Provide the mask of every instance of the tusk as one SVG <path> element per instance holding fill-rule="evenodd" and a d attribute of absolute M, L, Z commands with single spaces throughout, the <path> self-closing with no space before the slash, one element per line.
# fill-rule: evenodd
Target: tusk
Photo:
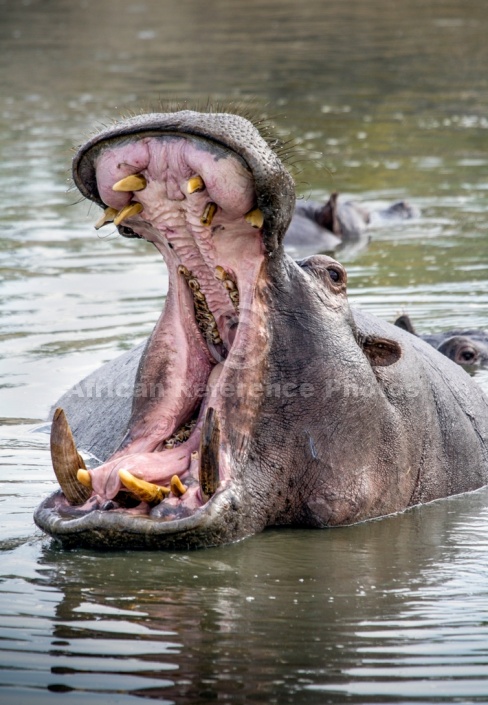
<path fill-rule="evenodd" d="M 131 217 L 139 214 L 143 209 L 143 205 L 138 202 L 132 202 L 127 205 L 121 209 L 115 217 L 113 221 L 116 226 L 120 224 L 124 220 Z"/>
<path fill-rule="evenodd" d="M 147 182 L 145 178 L 140 174 L 133 174 L 135 175 L 130 175 L 122 179 L 115 183 L 112 187 L 112 191 L 117 192 L 134 192 L 142 190 L 146 188 Z"/>
<path fill-rule="evenodd" d="M 204 211 L 200 219 L 201 224 L 205 226 L 210 226 L 212 223 L 214 217 L 217 210 L 217 206 L 214 202 L 209 202 L 206 206 Z"/>
<path fill-rule="evenodd" d="M 91 490 L 92 486 L 91 477 L 89 473 L 85 468 L 82 468 L 78 470 L 77 474 L 77 478 L 80 483 Z"/>
<path fill-rule="evenodd" d="M 187 184 L 187 193 L 190 194 L 204 190 L 205 184 L 202 178 L 198 175 L 190 178 Z"/>
<path fill-rule="evenodd" d="M 262 211 L 259 209 L 255 209 L 244 215 L 245 219 L 252 227 L 256 229 L 260 229 L 263 225 L 264 221 L 264 217 Z"/>
<path fill-rule="evenodd" d="M 177 497 L 181 497 L 187 490 L 187 486 L 183 484 L 181 480 L 178 475 L 174 475 L 171 479 L 170 486 L 171 492 Z"/>
<path fill-rule="evenodd" d="M 166 487 L 147 482 L 141 479 L 136 477 L 126 470 L 120 469 L 118 473 L 120 479 L 125 488 L 129 490 L 134 496 L 141 500 L 149 503 L 156 504 L 160 502 L 170 493 L 170 489 Z"/>
<path fill-rule="evenodd" d="M 200 453 L 199 478 L 201 491 L 205 502 L 215 493 L 219 485 L 219 460 L 220 428 L 217 413 L 214 408 L 210 407 L 207 410 L 201 433 L 200 448 Z"/>
<path fill-rule="evenodd" d="M 57 479 L 66 498 L 71 505 L 83 505 L 91 495 L 91 490 L 78 481 L 77 474 L 81 467 L 80 460 L 69 424 L 63 409 L 59 408 L 54 413 L 51 431 L 50 445 L 53 468 Z"/>
<path fill-rule="evenodd" d="M 113 222 L 118 212 L 117 209 L 111 207 L 107 207 L 102 215 L 98 221 L 94 225 L 95 230 L 99 229 L 108 223 Z"/>

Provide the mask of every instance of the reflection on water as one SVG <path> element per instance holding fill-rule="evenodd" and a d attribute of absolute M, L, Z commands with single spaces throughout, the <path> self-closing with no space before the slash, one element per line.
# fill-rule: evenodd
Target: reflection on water
<path fill-rule="evenodd" d="M 237 545 L 188 554 L 146 553 L 102 555 L 84 551 L 65 552 L 32 540 L 17 549 L 16 575 L 6 579 L 1 587 L 3 680 L 16 703 L 13 683 L 54 692 L 103 694 L 103 701 L 114 702 L 118 692 L 175 702 L 199 702 L 219 695 L 254 702 L 344 702 L 345 693 L 352 702 L 366 702 L 384 695 L 389 701 L 455 697 L 467 692 L 473 700 L 486 694 L 486 639 L 488 559 L 488 493 L 485 489 L 468 497 L 454 498 L 376 522 L 330 531 L 270 531 Z M 21 596 L 22 608 L 12 617 L 12 601 Z"/>
<path fill-rule="evenodd" d="M 300 196 L 321 199 L 335 189 L 375 205 L 406 197 L 422 210 L 422 219 L 372 231 L 369 249 L 348 258 L 351 301 L 390 320 L 407 310 L 420 332 L 457 327 L 485 327 L 488 302 L 488 187 L 486 147 L 488 104 L 486 82 L 488 16 L 482 0 L 423 2 L 287 0 L 210 1 L 206 3 L 147 0 L 121 0 L 116 5 L 105 0 L 0 1 L 0 118 L 1 186 L 4 197 L 0 243 L 0 406 L 0 549 L 3 560 L 0 593 L 0 703 L 16 704 L 62 701 L 128 703 L 136 697 L 171 702 L 201 702 L 215 699 L 272 703 L 485 701 L 488 690 L 487 566 L 488 542 L 487 491 L 442 502 L 385 520 L 331 532 L 271 531 L 237 545 L 193 554 L 120 554 L 112 556 L 56 550 L 32 525 L 32 509 L 54 486 L 45 435 L 36 428 L 56 398 L 84 375 L 146 337 L 160 312 L 167 283 L 163 266 L 149 246 L 91 229 L 98 214 L 68 190 L 71 148 L 93 129 L 116 116 L 174 98 L 200 103 L 237 100 L 253 112 L 271 116 L 282 139 L 296 138 L 292 167 Z M 475 377 L 488 390 L 486 371 Z"/>

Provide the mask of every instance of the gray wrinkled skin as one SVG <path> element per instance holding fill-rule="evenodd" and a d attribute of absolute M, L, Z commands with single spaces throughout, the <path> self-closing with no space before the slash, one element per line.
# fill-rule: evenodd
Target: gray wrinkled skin
<path fill-rule="evenodd" d="M 100 135 L 82 148 L 74 160 L 75 180 L 83 194 L 99 203 L 92 163 L 100 146 L 108 140 L 155 131 L 186 131 L 223 144 L 241 156 L 253 172 L 259 205 L 266 217 L 262 238 L 267 254 L 255 284 L 253 306 L 266 314 L 268 340 L 265 356 L 250 367 L 235 369 L 233 381 L 246 391 L 243 395 L 223 397 L 220 410 L 221 440 L 231 461 L 231 487 L 217 493 L 190 517 L 169 521 L 99 510 L 73 518 L 56 513 L 54 495 L 42 502 L 34 517 L 39 526 L 67 546 L 82 545 L 98 548 L 178 548 L 201 547 L 237 540 L 272 525 L 296 525 L 322 527 L 345 525 L 403 510 L 412 505 L 476 489 L 488 482 L 488 401 L 466 373 L 421 340 L 368 314 L 350 311 L 346 293 L 346 274 L 340 265 L 326 256 L 313 256 L 298 264 L 283 252 L 283 237 L 292 215 L 294 199 L 291 177 L 248 121 L 230 115 L 200 115 L 187 111 L 173 115 L 151 115 L 131 120 Z M 79 446 L 104 460 L 117 446 L 126 429 L 131 409 L 130 399 L 94 398 L 88 405 L 81 395 L 70 392 L 57 403 L 64 407 Z M 83 384 L 99 379 L 109 387 L 112 378 L 133 380 L 141 349 L 108 364 Z M 251 386 L 259 380 L 265 393 L 255 395 Z"/>

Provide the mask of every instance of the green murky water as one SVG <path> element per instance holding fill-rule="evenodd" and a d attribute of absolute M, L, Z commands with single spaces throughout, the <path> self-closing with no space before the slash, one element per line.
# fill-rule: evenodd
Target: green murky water
<path fill-rule="evenodd" d="M 142 698 L 181 703 L 220 701 L 282 703 L 486 702 L 488 695 L 488 492 L 484 490 L 348 529 L 331 531 L 271 531 L 237 545 L 190 554 L 145 553 L 112 555 L 57 550 L 32 524 L 32 508 L 54 487 L 45 434 L 35 431 L 56 397 L 86 374 L 148 336 L 161 308 L 166 284 L 164 268 L 150 247 L 91 229 L 98 215 L 69 190 L 70 150 L 95 128 L 127 112 L 156 108 L 169 97 L 201 104 L 235 101 L 271 118 L 282 138 L 295 137 L 294 173 L 301 196 L 318 198 L 335 189 L 375 205 L 405 197 L 423 211 L 420 220 L 372 231 L 369 249 L 347 257 L 350 297 L 355 304 L 388 319 L 408 310 L 420 332 L 461 326 L 486 327 L 488 308 L 488 43 L 488 13 L 482 0 L 391 1 L 285 0 L 134 1 L 0 0 L 0 184 L 3 195 L 0 240 L 0 436 L 0 551 L 0 702 L 10 705 L 59 702 L 126 703 Z M 476 379 L 488 389 L 487 373 L 477 373 Z"/>

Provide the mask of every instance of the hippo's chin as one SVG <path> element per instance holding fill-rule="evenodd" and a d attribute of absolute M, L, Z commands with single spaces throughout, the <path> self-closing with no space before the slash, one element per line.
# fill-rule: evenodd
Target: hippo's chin
<path fill-rule="evenodd" d="M 62 490 L 42 503 L 34 517 L 40 527 L 64 542 L 112 547 L 213 543 L 212 524 L 219 525 L 218 542 L 239 536 L 236 520 L 214 522 L 216 515 L 236 506 L 239 490 L 232 489 L 239 464 L 239 440 L 249 434 L 254 415 L 251 404 L 242 398 L 266 352 L 268 342 L 263 313 L 256 296 L 265 253 L 263 218 L 253 173 L 244 156 L 213 140 L 164 126 L 159 130 L 141 130 L 128 139 L 116 133 L 88 144 L 75 158 L 74 174 L 80 190 L 106 208 L 97 228 L 112 220 L 123 235 L 143 238 L 154 244 L 165 260 L 170 278 L 165 307 L 146 348 L 137 374 L 130 425 L 121 446 L 101 466 L 88 470 L 77 452 L 65 414 L 60 408 L 54 415 L 51 439 L 53 466 Z M 190 531 L 193 540 L 184 537 Z"/>
<path fill-rule="evenodd" d="M 232 488 L 222 489 L 206 503 L 188 516 L 177 519 L 159 518 L 97 509 L 77 515 L 66 501 L 62 490 L 58 490 L 43 501 L 35 511 L 35 522 L 45 531 L 68 548 L 82 546 L 89 548 L 113 550 L 170 548 L 187 549 L 209 546 L 238 539 L 240 535 L 238 524 L 229 525 L 226 518 L 230 513 L 236 518 L 238 506 L 238 498 Z M 223 532 L 223 526 L 227 526 L 227 530 Z"/>

